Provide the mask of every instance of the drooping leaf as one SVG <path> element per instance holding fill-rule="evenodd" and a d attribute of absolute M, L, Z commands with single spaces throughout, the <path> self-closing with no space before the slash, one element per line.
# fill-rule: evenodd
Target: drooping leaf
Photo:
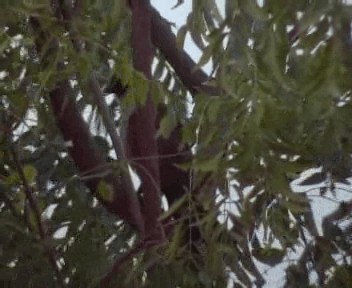
<path fill-rule="evenodd" d="M 268 264 L 266 265 L 274 266 L 282 262 L 282 260 L 285 255 L 285 251 L 281 249 L 273 248 L 255 248 L 257 249 L 253 249 L 252 254 L 255 258 L 263 263 Z"/>
<path fill-rule="evenodd" d="M 32 183 L 37 175 L 37 171 L 35 167 L 31 165 L 26 165 L 23 167 L 23 171 L 26 179 L 28 183 Z"/>
<path fill-rule="evenodd" d="M 98 185 L 98 187 L 97 189 L 100 197 L 105 201 L 110 202 L 112 201 L 114 196 L 114 192 L 112 186 L 104 181 L 105 180 L 101 180 Z"/>

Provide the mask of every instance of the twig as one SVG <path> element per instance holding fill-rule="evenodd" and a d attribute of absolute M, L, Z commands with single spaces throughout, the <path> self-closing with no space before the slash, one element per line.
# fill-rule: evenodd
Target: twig
<path fill-rule="evenodd" d="M 323 226 L 329 223 L 330 223 L 341 220 L 342 219 L 346 217 L 351 215 L 352 211 L 352 200 L 348 201 L 349 202 L 342 201 L 339 207 L 334 211 L 328 215 L 323 218 L 322 224 Z"/>
<path fill-rule="evenodd" d="M 28 201 L 30 209 L 32 210 L 41 241 L 41 243 L 47 254 L 51 265 L 61 286 L 64 287 L 66 286 L 64 280 L 57 262 L 55 253 L 48 243 L 48 238 L 44 228 L 39 207 L 31 186 L 29 184 L 24 173 L 24 171 L 13 145 L 10 145 L 10 151 L 12 155 L 16 169 L 23 184 L 24 188 L 24 192 Z"/>
<path fill-rule="evenodd" d="M 75 0 L 74 3 L 72 11 L 73 18 L 74 17 L 78 15 L 79 15 L 79 14 L 81 10 L 83 5 L 84 5 L 82 0 Z"/>
<path fill-rule="evenodd" d="M 6 188 L 4 184 L 0 182 L 0 198 L 5 204 L 11 212 L 13 216 L 17 219 L 22 222 L 23 220 L 23 219 L 16 209 L 16 208 L 13 204 L 11 200 L 7 195 L 6 190 Z"/>
<path fill-rule="evenodd" d="M 141 240 L 135 247 L 131 249 L 125 254 L 116 260 L 111 270 L 100 282 L 99 287 L 103 288 L 108 287 L 119 272 L 122 266 L 131 259 L 138 254 L 143 251 L 144 247 L 144 244 Z"/>

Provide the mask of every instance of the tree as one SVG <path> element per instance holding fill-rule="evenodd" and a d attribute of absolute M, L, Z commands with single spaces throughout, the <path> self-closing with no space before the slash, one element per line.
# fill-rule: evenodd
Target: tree
<path fill-rule="evenodd" d="M 225 1 L 225 14 L 219 13 L 216 1 L 194 1 L 186 23 L 173 35 L 172 26 L 147 0 L 89 1 L 3 1 L 1 13 L 1 30 L 0 167 L 0 235 L 1 239 L 0 280 L 3 287 L 227 287 L 262 287 L 267 279 L 265 269 L 279 264 L 282 268 L 281 285 L 287 287 L 348 286 L 351 280 L 352 200 L 348 197 L 340 198 L 343 191 L 351 192 L 352 145 L 350 115 L 352 111 L 351 92 L 352 61 L 351 6 L 343 1 L 312 0 L 280 1 Z M 327 199 L 336 203 L 334 210 L 325 214 L 319 223 L 311 204 L 315 196 L 323 206 Z M 196 64 L 182 47 L 188 34 L 203 54 Z M 210 61 L 212 73 L 206 74 L 201 68 Z"/>

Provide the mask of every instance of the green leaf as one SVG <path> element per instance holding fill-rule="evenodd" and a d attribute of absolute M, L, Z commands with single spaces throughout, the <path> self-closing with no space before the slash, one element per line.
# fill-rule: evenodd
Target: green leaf
<path fill-rule="evenodd" d="M 37 175 L 37 171 L 35 167 L 31 165 L 25 165 L 23 168 L 23 170 L 26 180 L 28 183 L 32 183 L 35 179 L 35 178 Z"/>
<path fill-rule="evenodd" d="M 213 16 L 213 17 L 217 22 L 221 23 L 223 20 L 223 18 L 220 12 L 219 11 L 218 6 L 215 0 L 207 0 L 205 4 L 204 10 L 205 9 L 211 12 L 211 16 Z"/>
<path fill-rule="evenodd" d="M 245 3 L 243 9 L 255 20 L 264 21 L 268 20 L 269 16 L 267 12 L 262 8 L 261 9 L 258 5 L 258 1 L 253 0 L 249 0 L 244 2 Z"/>
<path fill-rule="evenodd" d="M 253 249 L 252 254 L 255 258 L 261 262 L 271 266 L 274 266 L 282 262 L 283 259 L 285 255 L 285 251 L 281 249 L 275 248 L 255 248 L 257 249 Z"/>
<path fill-rule="evenodd" d="M 195 170 L 203 172 L 212 172 L 218 170 L 220 164 L 221 158 L 222 160 L 223 155 L 221 152 L 220 154 L 216 155 L 209 159 L 197 160 L 193 166 Z"/>
<path fill-rule="evenodd" d="M 25 235 L 30 235 L 28 234 L 27 234 L 25 229 L 18 222 L 13 220 L 14 219 L 0 218 L 0 228 L 1 226 L 3 230 L 5 225 L 6 226 L 7 226 L 14 230 L 18 233 Z"/>
<path fill-rule="evenodd" d="M 8 47 L 10 43 L 10 39 L 4 32 L 0 37 L 0 55 L 3 55 L 3 53 Z"/>
<path fill-rule="evenodd" d="M 193 71 L 195 71 L 201 68 L 209 62 L 213 56 L 213 45 L 208 45 L 205 49 L 198 62 L 194 67 L 192 70 Z"/>
<path fill-rule="evenodd" d="M 195 12 L 194 11 L 189 14 L 187 18 L 187 25 L 189 29 L 188 30 L 190 33 L 192 39 L 199 49 L 202 50 L 206 47 L 205 46 L 202 36 L 202 33 L 204 33 L 206 29 L 205 30 L 205 25 L 203 16 L 200 10 L 199 10 Z"/>
<path fill-rule="evenodd" d="M 162 214 L 162 216 L 158 219 L 161 221 L 162 221 L 169 218 L 171 216 L 183 205 L 186 200 L 187 200 L 188 196 L 186 193 L 184 196 L 179 199 L 170 207 L 169 208 L 166 212 Z"/>
<path fill-rule="evenodd" d="M 211 102 L 207 108 L 207 112 L 208 118 L 210 122 L 211 123 L 215 123 L 218 118 L 219 114 L 219 112 L 223 104 L 224 103 L 218 100 L 220 99 L 214 99 L 214 101 L 211 101 Z"/>
<path fill-rule="evenodd" d="M 336 269 L 333 275 L 329 280 L 326 286 L 327 287 L 329 288 L 342 287 L 340 288 L 347 287 L 345 288 L 349 287 L 352 282 L 352 266 L 347 264 L 336 268 Z"/>
<path fill-rule="evenodd" d="M 183 48 L 185 40 L 186 34 L 187 36 L 188 29 L 187 25 L 183 25 L 178 31 L 177 33 L 177 37 L 176 40 L 177 46 L 179 49 Z"/>
<path fill-rule="evenodd" d="M 169 245 L 168 246 L 166 251 L 166 255 L 168 259 L 174 259 L 183 252 L 182 250 L 182 246 L 184 239 L 184 229 L 183 225 L 179 224 L 177 224 L 173 232 L 172 238 Z M 168 217 L 164 218 L 167 219 Z"/>
<path fill-rule="evenodd" d="M 103 180 L 101 180 L 98 185 L 98 186 L 97 190 L 99 195 L 103 200 L 108 202 L 112 202 L 114 197 L 114 191 L 112 185 L 107 183 Z"/>
<path fill-rule="evenodd" d="M 302 214 L 308 211 L 309 211 L 309 204 L 310 203 L 306 202 L 291 201 L 293 200 L 286 202 L 286 206 L 290 211 L 292 213 L 295 215 Z"/>
<path fill-rule="evenodd" d="M 161 135 L 163 137 L 167 139 L 171 134 L 175 127 L 176 127 L 177 123 L 175 118 L 172 114 L 168 113 L 161 119 L 160 124 L 160 126 L 158 131 L 158 135 L 157 136 Z"/>
<path fill-rule="evenodd" d="M 305 194 L 301 193 L 290 192 L 285 194 L 286 197 L 287 195 L 287 200 L 284 200 L 284 204 L 294 215 L 301 214 L 307 212 L 310 208 L 310 204 L 308 199 Z"/>

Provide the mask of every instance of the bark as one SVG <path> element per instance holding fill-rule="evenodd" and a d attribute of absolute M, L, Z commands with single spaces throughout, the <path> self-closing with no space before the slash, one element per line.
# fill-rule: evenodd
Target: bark
<path fill-rule="evenodd" d="M 209 86 L 205 83 L 210 80 L 209 76 L 201 69 L 193 71 L 196 64 L 193 59 L 189 56 L 187 52 L 177 46 L 176 36 L 172 31 L 170 23 L 160 15 L 158 11 L 155 8 L 151 7 L 151 24 L 151 39 L 153 46 L 159 50 L 164 55 L 166 59 L 173 68 L 185 87 L 193 94 L 200 92 L 210 95 L 219 95 L 219 90 L 215 87 Z M 116 90 L 123 91 L 125 87 L 115 79 L 111 83 L 104 92 L 111 93 L 115 93 Z"/>
<path fill-rule="evenodd" d="M 143 232 L 143 223 L 137 199 L 135 194 L 128 193 L 122 184 L 119 177 L 114 176 L 111 169 L 99 150 L 95 147 L 93 139 L 85 122 L 80 114 L 75 102 L 70 84 L 68 80 L 64 80 L 57 83 L 55 88 L 49 92 L 50 101 L 55 119 L 58 127 L 65 141 L 69 144 L 68 151 L 76 167 L 80 174 L 95 173 L 99 174 L 103 172 L 108 175 L 102 179 L 112 186 L 113 194 L 113 199 L 109 201 L 100 197 L 97 190 L 99 182 L 102 178 L 100 177 L 91 177 L 85 183 L 92 193 L 100 202 L 105 207 L 112 213 L 124 220 L 129 224 L 137 228 L 139 232 Z M 32 17 L 30 21 L 31 26 L 34 31 L 36 39 L 35 40 L 37 50 L 40 55 L 43 47 L 48 39 L 47 34 L 42 30 L 38 19 Z M 43 59 L 43 66 L 47 59 Z M 50 57 L 50 54 L 46 56 Z"/>
<path fill-rule="evenodd" d="M 193 71 L 196 64 L 188 54 L 184 50 L 177 47 L 176 37 L 172 31 L 169 23 L 153 8 L 152 11 L 152 43 L 162 53 L 173 68 L 187 89 L 193 94 L 202 90 L 206 93 L 213 94 L 211 87 L 207 87 L 204 83 L 208 81 L 209 79 L 208 75 L 200 69 Z"/>
<path fill-rule="evenodd" d="M 127 154 L 138 174 L 141 180 L 141 193 L 143 204 L 143 211 L 146 237 L 148 241 L 152 241 L 160 242 L 163 237 L 161 226 L 158 220 L 161 214 L 161 205 L 160 182 L 158 159 L 158 149 L 156 139 L 156 122 L 157 112 L 150 93 L 148 93 L 146 101 L 144 105 L 140 105 L 133 111 L 128 120 L 126 135 L 127 141 Z M 151 13 L 149 0 L 131 0 L 130 5 L 132 16 L 132 35 L 131 44 L 133 51 L 133 64 L 135 69 L 144 74 L 147 80 L 152 80 L 151 68 L 153 57 L 153 50 L 151 42 Z"/>

